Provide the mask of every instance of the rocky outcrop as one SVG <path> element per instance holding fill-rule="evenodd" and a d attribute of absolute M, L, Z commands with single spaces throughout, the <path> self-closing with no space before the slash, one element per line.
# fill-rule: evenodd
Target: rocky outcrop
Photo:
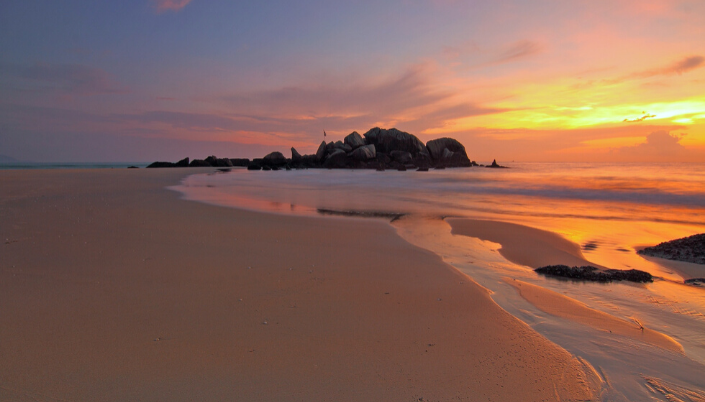
<path fill-rule="evenodd" d="M 263 159 L 263 165 L 274 167 L 279 167 L 283 166 L 288 162 L 284 156 L 281 152 L 275 152 L 268 153 Z"/>
<path fill-rule="evenodd" d="M 147 168 L 160 168 L 175 167 L 175 163 L 170 162 L 166 162 L 158 161 L 157 162 L 153 162 L 153 163 L 147 166 Z"/>
<path fill-rule="evenodd" d="M 506 166 L 502 166 L 498 164 L 497 164 L 496 160 L 493 160 L 492 164 L 489 166 L 485 166 L 488 168 L 507 168 Z"/>
<path fill-rule="evenodd" d="M 190 162 L 189 167 L 211 167 L 212 165 L 204 160 L 196 159 L 195 159 Z"/>
<path fill-rule="evenodd" d="M 425 145 L 414 135 L 398 130 L 394 128 L 390 129 L 383 129 L 376 127 L 364 134 L 366 143 L 375 145 L 376 152 L 389 153 L 396 150 L 410 152 L 413 156 L 426 149 Z"/>
<path fill-rule="evenodd" d="M 638 251 L 638 254 L 673 260 L 682 261 L 699 264 L 705 264 L 705 233 L 661 243 L 655 246 L 649 247 Z"/>
<path fill-rule="evenodd" d="M 232 159 L 210 156 L 203 160 L 195 159 L 190 162 L 187 158 L 176 163 L 166 162 L 156 162 L 148 167 L 202 166 L 219 168 L 246 167 L 251 170 L 268 170 L 318 168 L 332 168 L 417 170 L 426 171 L 430 168 L 442 169 L 446 167 L 463 167 L 472 166 L 463 145 L 451 138 L 442 138 L 430 141 L 425 146 L 415 135 L 395 129 L 386 129 L 375 127 L 362 136 L 357 132 L 352 132 L 341 141 L 321 142 L 314 154 L 301 155 L 295 148 L 291 147 L 291 158 L 287 158 L 280 152 L 272 152 L 260 159 Z"/>
<path fill-rule="evenodd" d="M 593 266 L 569 267 L 565 265 L 552 265 L 535 269 L 535 272 L 546 275 L 572 279 L 599 282 L 604 282 L 621 281 L 623 280 L 640 283 L 650 282 L 654 281 L 652 275 L 647 272 L 633 269 L 629 270 L 618 270 L 614 269 L 600 270 Z"/>
<path fill-rule="evenodd" d="M 445 137 L 429 141 L 426 145 L 426 148 L 432 160 L 437 163 L 439 162 L 448 167 L 469 167 L 473 164 L 468 157 L 464 146 L 455 139 Z"/>
<path fill-rule="evenodd" d="M 315 155 L 315 158 L 316 162 L 322 162 L 325 156 L 326 152 L 326 145 L 327 145 L 325 141 L 323 141 L 319 146 L 317 151 Z"/>
<path fill-rule="evenodd" d="M 360 134 L 355 131 L 354 130 L 351 134 L 347 135 L 344 139 L 344 143 L 349 146 L 354 150 L 365 145 L 366 145 L 364 140 Z"/>
<path fill-rule="evenodd" d="M 249 159 L 245 158 L 231 158 L 230 160 L 233 166 L 236 167 L 246 167 L 249 165 L 250 161 Z"/>
<path fill-rule="evenodd" d="M 358 148 L 351 152 L 350 157 L 357 161 L 366 161 L 376 159 L 376 153 L 374 145 L 365 145 Z"/>
<path fill-rule="evenodd" d="M 292 162 L 297 163 L 301 162 L 303 159 L 301 155 L 297 151 L 294 147 L 291 147 L 292 158 L 291 156 L 291 158 Z"/>
<path fill-rule="evenodd" d="M 218 158 L 212 155 L 208 157 L 204 160 L 211 166 L 216 167 L 233 167 L 233 165 L 229 158 Z"/>
<path fill-rule="evenodd" d="M 334 149 L 326 158 L 324 162 L 324 168 L 344 168 L 346 165 L 346 160 L 347 156 L 346 152 L 341 149 Z"/>
<path fill-rule="evenodd" d="M 408 163 L 411 163 L 412 159 L 412 157 L 411 153 L 404 151 L 395 150 L 389 153 L 390 157 L 392 160 L 404 165 Z"/>

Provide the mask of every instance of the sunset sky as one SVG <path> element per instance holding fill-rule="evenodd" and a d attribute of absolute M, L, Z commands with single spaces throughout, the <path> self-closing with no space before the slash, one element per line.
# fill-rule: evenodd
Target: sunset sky
<path fill-rule="evenodd" d="M 28 161 L 134 161 L 175 160 L 185 157 L 259 157 L 276 149 L 288 156 L 291 145 L 303 153 L 313 152 L 327 131 L 329 140 L 341 139 L 354 130 L 363 133 L 372 127 L 396 128 L 415 134 L 423 141 L 450 135 L 464 143 L 471 159 L 479 161 L 580 161 L 705 162 L 705 0 L 559 0 L 465 1 L 442 0 L 346 1 L 258 1 L 203 0 L 43 1 L 28 0 L 0 2 L 0 154 Z"/>

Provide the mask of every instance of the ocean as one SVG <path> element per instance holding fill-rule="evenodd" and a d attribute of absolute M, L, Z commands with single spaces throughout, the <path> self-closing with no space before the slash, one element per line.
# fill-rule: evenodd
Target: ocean
<path fill-rule="evenodd" d="M 603 382 L 602 400 L 668 400 L 665 394 L 705 398 L 705 288 L 683 284 L 683 280 L 693 276 L 705 276 L 705 266 L 645 258 L 635 253 L 639 248 L 705 231 L 705 164 L 598 164 L 576 163 L 511 163 L 508 169 L 475 168 L 435 170 L 426 172 L 408 171 L 335 170 L 249 171 L 241 168 L 189 176 L 172 189 L 180 192 L 185 199 L 264 212 L 344 219 L 367 217 L 388 220 L 403 238 L 415 245 L 432 251 L 485 288 L 502 308 L 593 367 Z M 592 263 L 615 269 L 639 269 L 659 277 L 651 284 L 618 283 L 602 284 L 551 279 L 536 274 L 531 268 L 510 262 L 499 254 L 499 244 L 471 237 L 452 235 L 446 217 L 459 217 L 515 223 L 554 232 L 581 246 L 584 257 Z M 683 346 L 683 355 L 625 337 L 621 337 L 545 313 L 520 297 L 515 289 L 507 284 L 506 279 L 517 279 L 563 294 L 592 308 L 667 335 Z"/>
<path fill-rule="evenodd" d="M 0 170 L 34 169 L 93 169 L 116 168 L 126 168 L 130 166 L 135 166 L 141 168 L 145 167 L 150 163 L 142 163 L 114 162 L 109 163 L 101 162 L 30 162 L 5 162 L 0 164 Z"/>

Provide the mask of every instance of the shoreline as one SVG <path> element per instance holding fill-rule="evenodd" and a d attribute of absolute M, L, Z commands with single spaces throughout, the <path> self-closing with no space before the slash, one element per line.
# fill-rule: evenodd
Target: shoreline
<path fill-rule="evenodd" d="M 0 308 L 5 325 L 0 329 L 1 397 L 22 400 L 58 398 L 80 400 L 231 398 L 251 400 L 357 400 L 361 398 L 393 400 L 476 398 L 539 400 L 559 396 L 567 400 L 592 398 L 595 380 L 574 357 L 499 307 L 484 289 L 432 253 L 409 244 L 389 224 L 376 220 L 324 219 L 266 214 L 187 201 L 165 188 L 202 169 L 171 171 L 124 170 L 28 171 L 2 171 L 0 176 L 3 186 L 0 232 L 7 241 L 0 266 Z"/>

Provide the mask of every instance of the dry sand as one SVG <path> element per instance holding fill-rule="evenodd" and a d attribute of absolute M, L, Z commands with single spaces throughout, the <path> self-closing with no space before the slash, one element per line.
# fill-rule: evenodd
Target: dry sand
<path fill-rule="evenodd" d="M 191 169 L 133 170 L 96 170 L 0 171 L 0 360 L 0 400 L 25 401 L 148 401 L 237 400 L 249 401 L 456 400 L 590 400 L 589 377 L 575 358 L 499 308 L 481 287 L 442 262 L 438 256 L 405 243 L 386 222 L 377 220 L 281 216 L 230 209 L 181 200 L 165 186 L 176 184 L 187 173 L 208 171 Z"/>

